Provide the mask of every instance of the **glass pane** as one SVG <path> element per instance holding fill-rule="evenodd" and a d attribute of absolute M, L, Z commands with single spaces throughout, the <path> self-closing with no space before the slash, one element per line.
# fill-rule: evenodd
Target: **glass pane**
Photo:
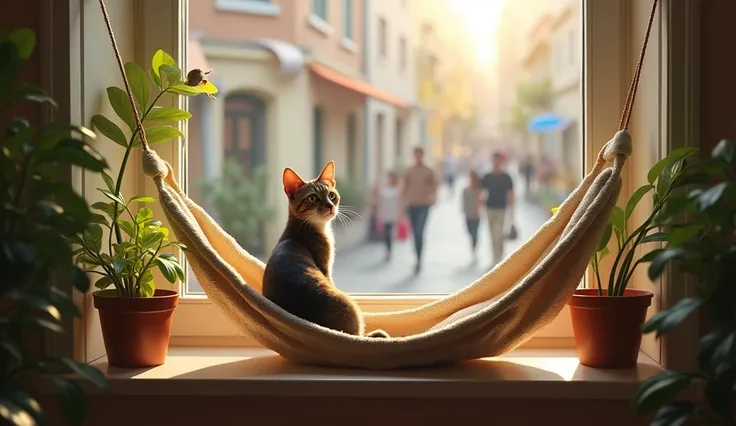
<path fill-rule="evenodd" d="M 311 0 L 313 13 L 327 19 L 328 11 L 342 18 L 344 28 L 332 32 L 309 25 L 308 9 L 290 1 L 279 2 L 280 14 L 272 17 L 218 12 L 215 0 L 206 0 L 197 8 L 210 7 L 211 12 L 190 14 L 189 67 L 214 70 L 208 77 L 222 90 L 215 101 L 202 96 L 191 100 L 187 174 L 191 198 L 206 209 L 244 248 L 267 261 L 285 226 L 289 208 L 281 180 L 284 167 L 291 167 L 305 179 L 314 179 L 327 161 L 335 160 L 343 218 L 333 222 L 336 251 L 333 276 L 336 286 L 353 294 L 447 294 L 468 285 L 532 236 L 583 177 L 582 56 L 581 0 L 449 0 L 375 1 L 366 10 L 364 0 Z M 187 295 L 203 294 L 193 275 L 188 275 Z M 341 42 L 348 33 L 358 49 Z M 303 52 L 311 52 L 319 61 L 310 64 Z M 514 224 L 516 239 L 509 235 Z M 508 192 L 513 191 L 513 209 Z"/>

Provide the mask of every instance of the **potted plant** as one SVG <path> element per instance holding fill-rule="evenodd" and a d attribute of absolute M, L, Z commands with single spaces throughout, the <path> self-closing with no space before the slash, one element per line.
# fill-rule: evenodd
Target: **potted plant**
<path fill-rule="evenodd" d="M 681 300 L 671 307 L 652 317 L 643 328 L 645 333 L 656 333 L 657 338 L 663 336 L 695 313 L 700 312 L 707 321 L 711 331 L 700 339 L 697 354 L 698 371 L 690 372 L 665 371 L 643 383 L 632 401 L 633 408 L 640 413 L 658 410 L 652 424 L 682 425 L 688 420 L 697 420 L 699 424 L 736 425 L 736 269 L 736 204 L 733 199 L 736 193 L 736 142 L 723 140 L 712 150 L 711 157 L 699 163 L 695 168 L 698 172 L 690 181 L 693 185 L 684 193 L 672 198 L 658 218 L 661 224 L 675 228 L 669 235 L 665 249 L 656 254 L 649 267 L 650 279 L 659 277 L 670 262 L 676 261 L 678 270 L 694 278 L 694 295 Z M 704 392 L 704 404 L 674 399 L 696 381 Z"/>
<path fill-rule="evenodd" d="M 92 119 L 92 124 L 101 133 L 125 150 L 122 162 L 115 180 L 102 171 L 105 188 L 98 189 L 109 201 L 92 203 L 92 208 L 100 212 L 93 215 L 93 222 L 75 241 L 78 247 L 75 253 L 77 262 L 83 266 L 85 271 L 99 276 L 95 284 L 94 305 L 99 310 L 101 327 L 109 364 L 120 367 L 148 367 L 163 364 L 167 354 L 173 313 L 178 303 L 178 291 L 155 288 L 153 270 L 158 269 L 171 284 L 184 279 L 184 272 L 172 249 L 185 247 L 169 239 L 169 230 L 154 218 L 151 208 L 136 206 L 154 201 L 153 197 L 143 196 L 126 197 L 120 192 L 131 151 L 142 144 L 133 111 L 136 107 L 143 125 L 148 144 L 164 143 L 183 135 L 177 128 L 165 122 L 185 121 L 192 116 L 189 112 L 177 108 L 157 106 L 160 99 L 167 94 L 192 96 L 203 93 L 210 95 L 218 91 L 212 83 L 202 79 L 192 82 L 201 71 L 194 70 L 182 81 L 182 72 L 171 56 L 159 49 L 153 56 L 148 76 L 136 63 L 129 62 L 124 65 L 123 79 L 127 79 L 135 102 L 131 102 L 125 90 L 117 87 L 108 87 L 107 93 L 110 104 L 117 115 L 129 129 L 125 132 L 106 116 L 97 114 Z"/>
<path fill-rule="evenodd" d="M 0 146 L 0 268 L 3 275 L 0 291 L 0 424 L 45 424 L 47 417 L 30 389 L 39 378 L 52 382 L 58 390 L 61 400 L 61 411 L 69 424 L 81 424 L 86 415 L 84 395 L 78 383 L 64 373 L 75 373 L 106 390 L 108 384 L 103 374 L 95 368 L 68 358 L 43 357 L 31 337 L 36 333 L 64 333 L 71 319 L 81 315 L 68 288 L 61 282 L 72 284 L 78 291 L 86 292 L 90 285 L 88 277 L 73 263 L 73 255 L 67 239 L 84 230 L 91 216 L 90 208 L 84 198 L 74 190 L 71 184 L 61 179 L 62 172 L 74 166 L 99 173 L 107 167 L 106 162 L 82 137 L 95 138 L 94 133 L 83 127 L 57 123 L 36 127 L 25 119 L 14 115 L 20 111 L 17 107 L 32 102 L 54 106 L 54 101 L 41 89 L 19 81 L 19 74 L 34 50 L 36 39 L 32 30 L 20 29 L 10 33 L 0 28 L 0 110 L 3 127 L 3 140 Z"/>
<path fill-rule="evenodd" d="M 647 243 L 665 241 L 668 235 L 660 230 L 655 220 L 669 200 L 672 191 L 688 182 L 690 174 L 686 166 L 687 157 L 695 153 L 695 149 L 686 148 L 676 150 L 653 166 L 647 174 L 648 183 L 635 190 L 627 201 L 625 209 L 615 205 L 596 251 L 591 259 L 591 265 L 597 284 L 596 288 L 576 290 L 568 302 L 570 308 L 575 341 L 580 363 L 587 366 L 601 368 L 630 368 L 636 365 L 641 342 L 641 329 L 653 296 L 651 292 L 627 288 L 635 270 L 641 264 L 650 262 L 662 249 L 656 249 L 638 257 L 637 252 L 640 246 Z M 650 192 L 652 193 L 652 211 L 644 221 L 632 231 L 628 223 L 636 206 Z M 600 275 L 600 261 L 610 253 L 608 246 L 613 235 L 616 247 L 616 255 L 605 288 Z"/>

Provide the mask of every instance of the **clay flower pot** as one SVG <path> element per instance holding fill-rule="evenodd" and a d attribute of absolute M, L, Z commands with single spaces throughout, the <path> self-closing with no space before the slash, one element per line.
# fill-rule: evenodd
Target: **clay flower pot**
<path fill-rule="evenodd" d="M 632 368 L 636 366 L 642 338 L 641 328 L 646 318 L 647 309 L 651 305 L 652 293 L 640 290 L 626 289 L 623 296 L 617 297 L 606 296 L 606 291 L 599 297 L 597 289 L 578 289 L 569 300 L 575 343 L 580 363 L 586 366 L 598 368 Z"/>
<path fill-rule="evenodd" d="M 172 323 L 173 313 L 178 304 L 179 297 L 177 291 L 157 289 L 152 298 L 128 298 L 118 297 L 115 290 L 97 291 L 93 293 L 94 305 L 99 311 L 102 332 L 109 365 L 114 367 L 135 368 L 141 368 L 157 366 L 164 363 L 167 355 Z"/>

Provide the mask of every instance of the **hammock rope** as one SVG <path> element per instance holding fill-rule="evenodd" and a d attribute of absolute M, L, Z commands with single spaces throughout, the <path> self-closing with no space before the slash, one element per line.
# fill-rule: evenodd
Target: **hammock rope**
<path fill-rule="evenodd" d="M 618 131 L 604 146 L 591 170 L 560 206 L 556 213 L 513 253 L 477 280 L 459 291 L 416 308 L 390 312 L 363 313 L 367 330 L 380 328 L 388 332 L 392 338 L 378 339 L 350 335 L 313 324 L 284 311 L 261 294 L 264 263 L 246 251 L 179 187 L 171 166 L 150 149 L 136 108 L 136 124 L 142 140 L 142 166 L 146 174 L 154 180 L 159 194 L 159 202 L 177 239 L 187 247 L 185 254 L 194 273 L 211 302 L 246 333 L 266 347 L 295 362 L 321 365 L 381 369 L 403 368 L 497 356 L 516 348 L 556 318 L 578 286 L 606 225 L 621 188 L 621 170 L 632 150 L 631 139 L 627 131 L 638 86 L 646 48 L 658 1 L 653 0 L 646 35 L 627 96 Z M 103 0 L 99 1 L 131 105 L 135 105 Z"/>

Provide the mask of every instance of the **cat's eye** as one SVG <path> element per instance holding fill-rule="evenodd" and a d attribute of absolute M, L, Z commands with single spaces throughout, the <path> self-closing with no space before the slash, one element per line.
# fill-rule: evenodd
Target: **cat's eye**
<path fill-rule="evenodd" d="M 330 201 L 334 201 L 336 198 L 336 194 L 334 192 L 330 192 L 328 197 Z"/>
<path fill-rule="evenodd" d="M 311 194 L 307 199 L 308 202 L 313 203 L 317 201 L 317 196 L 315 194 Z"/>

